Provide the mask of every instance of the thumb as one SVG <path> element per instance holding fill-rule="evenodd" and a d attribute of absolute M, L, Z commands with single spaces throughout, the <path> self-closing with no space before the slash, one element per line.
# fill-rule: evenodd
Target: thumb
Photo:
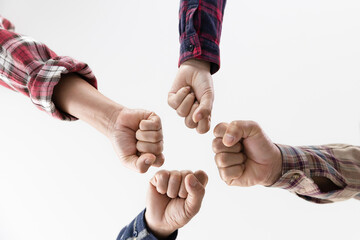
<path fill-rule="evenodd" d="M 201 206 L 202 200 L 205 194 L 205 189 L 201 182 L 196 178 L 194 174 L 190 174 L 185 177 L 185 186 L 186 190 L 188 193 L 188 195 L 185 201 L 185 209 L 186 215 L 190 218 L 194 217 L 199 211 Z"/>
<path fill-rule="evenodd" d="M 123 158 L 125 165 L 134 170 L 140 173 L 145 173 L 155 161 L 156 160 L 156 156 L 150 153 L 144 153 L 146 154 L 141 154 L 140 157 L 136 155 L 131 155 Z"/>
<path fill-rule="evenodd" d="M 214 97 L 214 95 L 212 91 L 208 91 L 204 93 L 199 101 L 200 105 L 199 106 L 195 111 L 193 115 L 193 121 L 196 123 L 203 119 L 207 119 L 211 114 Z"/>

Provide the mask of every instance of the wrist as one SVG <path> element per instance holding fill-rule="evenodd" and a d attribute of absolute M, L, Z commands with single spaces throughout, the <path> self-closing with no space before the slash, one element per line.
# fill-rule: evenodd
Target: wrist
<path fill-rule="evenodd" d="M 172 230 L 169 230 L 163 227 L 163 224 L 154 224 L 151 217 L 149 217 L 149 215 L 147 211 L 145 213 L 145 222 L 149 231 L 157 238 L 160 239 L 167 239 L 172 233 L 176 231 L 176 229 Z"/>
<path fill-rule="evenodd" d="M 280 178 L 282 175 L 282 164 L 283 160 L 282 159 L 282 155 L 280 150 L 276 144 L 274 144 L 275 154 L 273 160 L 272 168 L 270 172 L 272 172 L 271 173 L 268 179 L 265 183 L 264 186 L 270 186 L 277 182 Z"/>
<path fill-rule="evenodd" d="M 208 72 L 210 72 L 210 68 L 211 66 L 210 62 L 204 61 L 205 60 L 195 59 L 190 59 L 181 64 L 181 66 L 190 66 L 198 68 L 200 70 L 204 70 Z"/>
<path fill-rule="evenodd" d="M 53 99 L 56 106 L 63 111 L 77 118 L 86 122 L 107 136 L 109 124 L 115 112 L 122 111 L 123 107 L 103 95 L 95 88 L 86 81 L 76 74 L 68 74 L 63 76 L 58 84 L 54 89 Z"/>

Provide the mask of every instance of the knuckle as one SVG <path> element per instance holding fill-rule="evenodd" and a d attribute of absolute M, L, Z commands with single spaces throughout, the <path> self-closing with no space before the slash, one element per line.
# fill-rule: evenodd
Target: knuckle
<path fill-rule="evenodd" d="M 219 153 L 221 151 L 221 147 L 222 141 L 220 138 L 215 138 L 212 143 L 212 147 L 214 152 L 217 153 Z"/>
<path fill-rule="evenodd" d="M 230 124 L 230 128 L 231 127 L 236 129 L 241 127 L 243 122 L 239 120 L 234 120 L 236 121 L 232 121 Z"/>
<path fill-rule="evenodd" d="M 226 159 L 226 154 L 224 153 L 219 153 L 215 155 L 215 157 L 216 163 L 218 167 L 225 167 Z"/>
<path fill-rule="evenodd" d="M 165 170 L 162 170 L 157 173 L 157 178 L 159 181 L 163 181 L 169 177 L 169 172 Z"/>
<path fill-rule="evenodd" d="M 186 117 L 186 113 L 185 112 L 182 108 L 178 108 L 176 111 L 178 115 L 182 117 Z"/>
<path fill-rule="evenodd" d="M 156 132 L 152 139 L 152 141 L 157 142 L 158 142 L 162 141 L 163 137 L 162 131 L 157 131 L 159 132 Z"/>
<path fill-rule="evenodd" d="M 161 122 L 162 121 L 154 121 L 153 123 L 153 127 L 156 129 L 161 129 L 161 125 L 162 127 Z"/>
<path fill-rule="evenodd" d="M 155 144 L 154 150 L 156 154 L 158 154 L 162 153 L 163 149 L 163 143 L 161 140 L 159 143 Z"/>
<path fill-rule="evenodd" d="M 186 117 L 185 120 L 185 124 L 188 128 L 193 129 L 197 127 L 197 123 L 193 122 L 190 116 L 188 117 Z"/>

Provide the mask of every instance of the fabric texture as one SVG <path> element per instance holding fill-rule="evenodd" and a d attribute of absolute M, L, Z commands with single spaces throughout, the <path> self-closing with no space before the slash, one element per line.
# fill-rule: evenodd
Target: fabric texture
<path fill-rule="evenodd" d="M 78 61 L 72 58 L 57 55 L 45 45 L 29 37 L 18 34 L 14 32 L 14 25 L 6 19 L 0 16 L 0 85 L 4 86 L 10 89 L 23 94 L 31 99 L 34 105 L 56 118 L 63 120 L 75 120 L 76 118 L 56 108 L 52 101 L 53 89 L 58 83 L 63 74 L 71 73 L 76 73 L 97 89 L 97 81 L 93 73 L 87 64 Z"/>
<path fill-rule="evenodd" d="M 179 66 L 185 61 L 193 58 L 206 61 L 211 63 L 211 74 L 216 73 L 220 67 L 220 51 L 219 46 L 221 34 L 223 17 L 226 1 L 227 0 L 181 0 L 180 4 L 179 19 L 180 51 Z"/>
<path fill-rule="evenodd" d="M 277 145 L 281 151 L 283 160 L 282 172 L 282 176 L 272 187 L 282 188 L 288 190 L 309 201 L 317 203 L 328 203 L 345 200 L 352 198 L 360 200 L 360 147 L 356 146 L 341 144 L 329 144 L 331 145 L 294 147 L 283 145 Z M 311 178 L 316 177 L 324 177 L 330 180 L 341 189 L 329 192 L 322 192 Z"/>
<path fill-rule="evenodd" d="M 124 228 L 122 229 L 117 238 L 117 240 L 157 240 L 157 239 L 147 228 L 145 220 L 145 211 L 147 210 L 143 210 L 131 223 Z M 175 240 L 177 236 L 178 232 L 177 230 L 169 236 L 166 240 Z"/>

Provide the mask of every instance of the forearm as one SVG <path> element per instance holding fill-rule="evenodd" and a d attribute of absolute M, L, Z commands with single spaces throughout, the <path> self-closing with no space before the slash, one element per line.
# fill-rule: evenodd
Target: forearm
<path fill-rule="evenodd" d="M 57 108 L 58 108 L 64 112 L 86 122 L 107 136 L 108 134 L 108 128 L 113 116 L 124 108 L 123 107 L 103 95 L 95 88 L 76 74 L 68 74 L 63 76 L 57 85 L 54 89 L 53 100 Z"/>
<path fill-rule="evenodd" d="M 318 203 L 326 203 L 344 200 L 351 198 L 359 198 L 360 194 L 360 147 L 347 145 L 333 145 L 298 147 L 293 147 L 282 145 L 278 145 L 282 153 L 283 161 L 281 178 L 272 186 L 286 189 L 310 201 Z"/>
<path fill-rule="evenodd" d="M 95 87 L 97 86 L 96 79 L 88 65 L 71 58 L 57 55 L 50 49 L 46 45 L 27 36 L 23 36 L 12 31 L 14 26 L 5 19 L 0 17 L 0 46 L 2 50 L 0 53 L 0 58 L 3 64 L 0 64 L 0 84 L 15 91 L 23 94 L 31 99 L 35 106 L 56 118 L 63 120 L 74 120 L 71 116 L 58 110 L 52 101 L 54 88 L 58 83 L 63 75 L 75 72 L 83 77 L 90 84 Z"/>

